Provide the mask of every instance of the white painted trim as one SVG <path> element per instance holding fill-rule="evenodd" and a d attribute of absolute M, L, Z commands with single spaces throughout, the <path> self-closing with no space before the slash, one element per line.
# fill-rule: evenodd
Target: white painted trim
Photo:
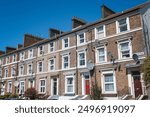
<path fill-rule="evenodd" d="M 85 31 L 81 31 L 83 32 L 79 32 L 77 35 L 77 45 L 80 45 L 81 46 L 86 44 L 87 40 L 86 41 L 86 36 Z M 79 35 L 83 34 L 84 36 L 84 42 L 82 43 L 80 43 L 80 41 L 79 38 L 80 40 Z"/>
<path fill-rule="evenodd" d="M 23 87 L 24 85 L 24 90 L 22 94 L 26 93 L 25 92 L 25 81 L 22 81 L 22 79 L 19 83 L 19 94 L 21 94 L 21 83 L 24 83 Z"/>
<path fill-rule="evenodd" d="M 74 94 L 75 92 L 75 80 L 74 75 L 66 75 L 65 78 L 65 94 Z M 73 92 L 67 92 L 67 79 L 69 78 L 73 78 L 73 85 L 72 83 L 73 87 Z"/>
<path fill-rule="evenodd" d="M 32 59 L 33 57 L 33 49 L 29 49 L 28 52 L 28 59 Z M 30 50 L 32 50 L 32 53 L 30 53 Z M 30 54 L 32 54 L 32 57 L 30 57 Z"/>
<path fill-rule="evenodd" d="M 52 77 L 51 82 L 51 95 L 52 97 L 54 92 L 53 91 L 53 85 L 54 79 Z M 58 90 L 59 86 L 58 88 L 59 84 L 59 78 L 56 77 L 57 81 L 57 94 L 55 95 L 58 95 L 58 92 L 59 88 Z"/>
<path fill-rule="evenodd" d="M 101 79 L 102 91 L 103 94 L 113 94 L 117 93 L 117 91 L 116 87 L 117 89 L 116 84 L 116 77 L 114 76 L 116 76 L 114 71 L 106 70 L 107 71 L 102 71 L 101 75 Z M 114 84 L 114 91 L 105 91 L 105 87 L 104 84 L 105 86 L 104 81 L 104 75 L 107 74 L 113 74 L 113 78 L 114 82 L 113 80 Z"/>
<path fill-rule="evenodd" d="M 126 40 L 124 41 L 118 42 L 118 46 L 117 44 L 118 48 L 118 60 L 129 59 L 127 58 L 132 58 L 132 45 L 131 40 Z M 130 56 L 131 57 L 126 58 L 122 58 L 121 55 L 120 45 L 124 43 L 128 43 L 127 42 L 129 43 L 129 47 L 130 53 L 129 52 Z"/>
<path fill-rule="evenodd" d="M 56 68 L 55 62 L 55 58 L 52 58 L 48 60 L 48 71 L 51 71 L 49 72 L 55 71 L 55 66 Z M 51 64 L 50 63 L 51 60 L 53 60 L 54 64 L 53 63 L 54 68 L 52 71 L 50 68 Z"/>
<path fill-rule="evenodd" d="M 86 61 L 87 61 L 86 58 L 86 51 L 84 50 L 80 51 L 79 50 L 77 55 L 79 56 L 77 57 L 78 59 L 78 68 L 83 68 L 87 66 Z M 79 54 L 82 54 L 80 53 L 84 53 L 85 59 L 85 65 L 82 65 L 81 67 L 80 63 Z"/>
<path fill-rule="evenodd" d="M 102 46 L 98 47 L 97 46 L 95 53 L 96 59 L 96 63 L 106 63 L 107 61 L 107 49 L 105 45 Z M 100 48 L 104 48 L 104 55 L 105 59 L 104 57 L 105 60 L 103 61 L 99 61 L 98 57 L 99 59 L 98 49 L 102 49 Z"/>
<path fill-rule="evenodd" d="M 67 54 L 63 54 L 62 57 L 62 70 L 66 70 L 67 68 L 67 71 L 70 67 L 70 57 L 69 53 Z M 64 57 L 68 57 L 68 67 L 66 68 L 64 68 Z"/>
<path fill-rule="evenodd" d="M 42 73 L 44 70 L 44 66 L 43 61 L 39 61 L 38 63 L 37 61 L 37 73 Z M 39 62 L 42 62 L 42 71 L 39 71 Z"/>
<path fill-rule="evenodd" d="M 12 81 L 10 79 L 7 83 L 7 92 L 9 93 L 13 93 L 12 92 Z M 11 89 L 9 86 L 9 84 L 11 84 Z M 10 90 L 10 92 L 9 92 L 9 88 Z"/>
<path fill-rule="evenodd" d="M 46 92 L 46 79 L 40 79 L 39 84 L 39 94 L 45 94 Z M 40 90 L 41 88 L 41 82 L 42 80 L 45 81 L 45 86 L 42 86 L 43 87 L 45 88 L 45 92 L 41 92 Z"/>
<path fill-rule="evenodd" d="M 69 48 L 70 46 L 70 37 L 64 37 L 62 40 L 62 50 L 65 50 Z M 68 39 L 68 47 L 65 47 L 65 46 L 64 43 L 65 45 L 64 40 L 66 39 Z"/>

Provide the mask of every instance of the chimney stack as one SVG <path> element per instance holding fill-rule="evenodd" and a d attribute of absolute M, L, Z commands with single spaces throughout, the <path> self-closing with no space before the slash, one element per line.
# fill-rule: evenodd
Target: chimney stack
<path fill-rule="evenodd" d="M 16 48 L 10 47 L 7 46 L 6 49 L 6 53 L 9 53 L 15 50 L 16 50 Z"/>
<path fill-rule="evenodd" d="M 5 53 L 5 51 L 1 51 L 0 49 L 0 55 L 6 54 Z"/>
<path fill-rule="evenodd" d="M 102 18 L 105 18 L 113 14 L 115 14 L 115 12 L 106 6 L 104 4 L 103 6 L 102 4 L 101 9 Z"/>
<path fill-rule="evenodd" d="M 52 28 L 50 28 L 49 31 L 49 38 L 55 37 L 57 35 L 64 33 L 63 31 Z"/>
<path fill-rule="evenodd" d="M 76 17 L 73 17 L 72 20 L 72 29 L 73 29 L 86 24 L 86 21 L 80 19 Z"/>
<path fill-rule="evenodd" d="M 24 47 L 26 47 L 36 43 L 44 39 L 42 39 L 42 38 L 34 36 L 30 34 L 25 34 L 24 37 Z"/>

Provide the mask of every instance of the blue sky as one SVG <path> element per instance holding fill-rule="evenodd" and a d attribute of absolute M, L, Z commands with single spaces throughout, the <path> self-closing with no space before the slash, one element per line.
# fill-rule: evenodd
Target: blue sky
<path fill-rule="evenodd" d="M 71 17 L 76 16 L 87 21 L 88 22 L 93 22 L 99 19 L 100 19 L 100 7 L 103 3 L 104 4 L 112 9 L 116 12 L 120 12 L 123 10 L 127 9 L 145 2 L 149 0 L 0 0 L 0 50 L 5 50 L 5 47 L 8 46 L 16 47 L 18 43 L 23 43 L 23 36 L 26 32 L 27 33 L 34 35 L 39 36 L 46 38 L 48 37 L 48 29 L 50 28 L 54 28 L 62 30 L 67 31 L 71 30 Z"/>

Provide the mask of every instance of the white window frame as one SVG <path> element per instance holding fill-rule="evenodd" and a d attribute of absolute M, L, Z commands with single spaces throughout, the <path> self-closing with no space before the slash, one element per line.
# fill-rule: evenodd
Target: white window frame
<path fill-rule="evenodd" d="M 69 76 L 65 76 L 65 94 L 74 94 L 75 92 L 75 80 L 73 75 L 67 75 Z M 68 85 L 67 83 L 67 79 L 69 78 L 73 78 L 72 84 L 71 85 Z M 71 86 L 72 85 L 73 91 L 72 92 L 68 92 L 67 90 L 68 86 Z"/>
<path fill-rule="evenodd" d="M 24 52 L 20 52 L 19 54 L 19 58 L 20 62 L 22 60 L 24 60 Z"/>
<path fill-rule="evenodd" d="M 129 31 L 130 30 L 129 17 L 125 17 L 127 18 L 118 19 L 120 20 L 116 21 L 116 25 L 117 29 L 116 27 L 117 33 L 121 33 L 126 32 L 124 31 L 120 31 L 119 21 L 125 19 L 126 19 L 127 30 L 126 31 Z"/>
<path fill-rule="evenodd" d="M 102 63 L 107 62 L 107 51 L 106 46 L 102 46 L 97 48 L 96 49 L 96 63 Z M 104 55 L 103 55 L 104 57 L 104 61 L 99 61 L 99 55 L 100 57 L 99 52 L 98 50 L 103 48 L 104 50 Z"/>
<path fill-rule="evenodd" d="M 56 59 L 52 58 L 50 59 L 49 60 L 49 68 L 48 66 L 49 71 L 54 71 L 55 69 L 55 60 Z M 51 61 L 53 61 L 53 64 L 51 64 Z M 53 69 L 51 69 L 51 66 L 53 66 Z"/>
<path fill-rule="evenodd" d="M 54 42 L 50 42 L 49 45 L 49 52 L 54 52 L 55 50 L 55 42 L 53 41 Z M 53 44 L 53 46 L 50 45 Z"/>
<path fill-rule="evenodd" d="M 118 54 L 119 58 L 118 56 L 119 60 L 125 59 L 132 58 L 132 47 L 131 43 L 132 45 L 131 40 L 125 40 L 127 41 L 122 41 L 118 42 Z M 127 57 L 123 58 L 122 55 L 121 50 L 121 46 L 120 45 L 124 43 L 129 43 L 129 49 L 130 53 L 129 51 L 130 57 Z"/>
<path fill-rule="evenodd" d="M 9 64 L 10 62 L 10 57 L 8 57 L 10 56 L 6 57 L 6 64 Z"/>
<path fill-rule="evenodd" d="M 78 51 L 78 65 L 79 68 L 84 67 L 86 67 L 86 63 L 87 65 L 86 60 L 86 51 L 84 50 L 80 51 Z M 82 53 L 84 53 L 85 57 L 84 61 L 85 59 L 85 65 L 80 65 L 80 56 L 79 55 Z"/>
<path fill-rule="evenodd" d="M 0 65 L 3 65 L 4 63 L 4 59 L 2 57 L 0 60 Z"/>
<path fill-rule="evenodd" d="M 86 36 L 85 32 L 80 32 L 82 33 L 78 33 L 77 36 L 77 44 L 80 45 L 87 43 L 86 42 Z M 80 35 L 83 34 L 84 36 L 84 42 L 82 43 L 80 43 L 80 39 L 82 39 L 78 36 Z"/>
<path fill-rule="evenodd" d="M 38 56 L 42 56 L 44 53 L 44 45 L 40 45 L 38 48 Z M 41 49 L 42 46 L 42 51 Z"/>
<path fill-rule="evenodd" d="M 102 83 L 101 81 L 102 89 L 102 94 L 116 94 L 117 92 L 116 85 L 116 81 L 115 72 L 113 71 L 102 71 L 101 77 Z M 114 84 L 114 91 L 105 91 L 105 84 L 109 84 L 112 83 Z M 113 82 L 105 83 L 105 75 L 107 75 L 108 74 L 112 74 L 113 76 Z"/>
<path fill-rule="evenodd" d="M 25 81 L 20 81 L 19 90 L 19 94 L 24 94 L 25 92 Z M 22 92 L 22 86 L 24 90 Z M 22 84 L 23 82 L 23 86 Z"/>
<path fill-rule="evenodd" d="M 33 68 L 33 64 L 28 64 L 27 67 L 27 74 L 30 75 L 32 74 Z M 29 72 L 30 68 L 29 66 L 31 66 L 31 73 Z"/>
<path fill-rule="evenodd" d="M 35 84 L 35 80 L 29 80 L 28 83 L 28 88 L 32 88 L 30 87 L 34 88 Z M 31 81 L 33 81 L 32 86 L 31 85 Z"/>
<path fill-rule="evenodd" d="M 16 75 L 16 70 L 15 69 L 17 68 L 13 67 L 11 69 L 11 75 L 12 77 Z"/>
<path fill-rule="evenodd" d="M 12 56 L 12 62 L 16 62 L 16 54 L 15 54 L 13 55 Z"/>
<path fill-rule="evenodd" d="M 102 25 L 95 28 L 95 39 L 101 39 L 105 37 L 106 37 L 106 32 L 105 25 Z M 102 27 L 103 27 L 103 31 L 99 32 L 98 31 L 98 27 L 99 28 Z M 103 36 L 101 37 L 98 36 L 98 33 L 104 33 L 103 34 Z"/>
<path fill-rule="evenodd" d="M 37 72 L 40 73 L 44 71 L 43 69 L 44 67 L 43 61 L 40 61 L 36 64 L 38 64 L 37 67 Z M 42 71 L 39 71 L 39 63 L 42 62 Z"/>
<path fill-rule="evenodd" d="M 57 94 L 55 95 L 58 95 L 59 88 L 58 90 L 59 86 L 58 88 L 59 84 L 59 78 L 55 77 L 57 78 L 52 79 L 54 78 L 51 79 L 51 95 L 54 95 L 53 88 L 54 86 L 53 82 L 54 83 L 54 79 L 57 79 L 55 82 L 57 82 Z"/>
<path fill-rule="evenodd" d="M 12 81 L 8 81 L 7 86 L 7 91 L 8 93 L 12 93 Z M 11 83 L 11 88 L 10 86 Z"/>
<path fill-rule="evenodd" d="M 24 65 L 21 65 L 19 66 L 19 75 L 22 76 L 24 75 Z M 22 72 L 23 74 L 21 74 Z M 22 66 L 22 69 L 21 69 Z M 22 71 L 21 71 L 22 70 Z"/>
<path fill-rule="evenodd" d="M 7 68 L 5 68 L 5 71 L 4 76 L 7 77 L 9 76 L 9 69 Z M 7 70 L 7 75 L 6 73 Z"/>
<path fill-rule="evenodd" d="M 29 59 L 33 58 L 33 49 L 29 49 L 28 52 L 28 57 Z"/>
<path fill-rule="evenodd" d="M 62 56 L 62 69 L 69 69 L 70 67 L 70 55 L 69 54 L 65 54 L 63 55 Z M 68 57 L 68 67 L 65 68 L 64 63 L 65 65 L 64 61 L 64 58 L 67 57 Z"/>
<path fill-rule="evenodd" d="M 46 93 L 46 80 L 44 79 L 40 79 L 39 86 L 39 93 L 42 94 Z M 41 82 L 44 81 L 45 83 L 45 85 L 43 86 L 41 86 Z M 41 88 L 45 88 L 44 89 L 44 92 L 42 91 L 41 93 Z M 42 90 L 43 90 L 43 89 L 42 89 Z"/>
<path fill-rule="evenodd" d="M 64 49 L 69 48 L 69 39 L 70 41 L 69 37 L 67 37 L 65 38 L 63 38 L 62 41 L 62 49 Z M 65 45 L 67 43 L 65 43 L 66 38 L 68 40 L 67 46 L 68 45 L 66 48 Z"/>

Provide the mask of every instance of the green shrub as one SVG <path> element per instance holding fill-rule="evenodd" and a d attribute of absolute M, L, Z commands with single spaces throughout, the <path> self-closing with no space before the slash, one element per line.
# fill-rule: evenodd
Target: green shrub
<path fill-rule="evenodd" d="M 150 84 L 150 56 L 148 57 L 144 60 L 144 62 L 142 66 L 143 78 L 144 82 L 145 80 L 145 85 L 146 85 Z"/>
<path fill-rule="evenodd" d="M 91 99 L 94 100 L 102 100 L 101 92 L 101 88 L 99 87 L 98 87 L 97 83 L 93 83 L 92 81 L 91 94 Z"/>

